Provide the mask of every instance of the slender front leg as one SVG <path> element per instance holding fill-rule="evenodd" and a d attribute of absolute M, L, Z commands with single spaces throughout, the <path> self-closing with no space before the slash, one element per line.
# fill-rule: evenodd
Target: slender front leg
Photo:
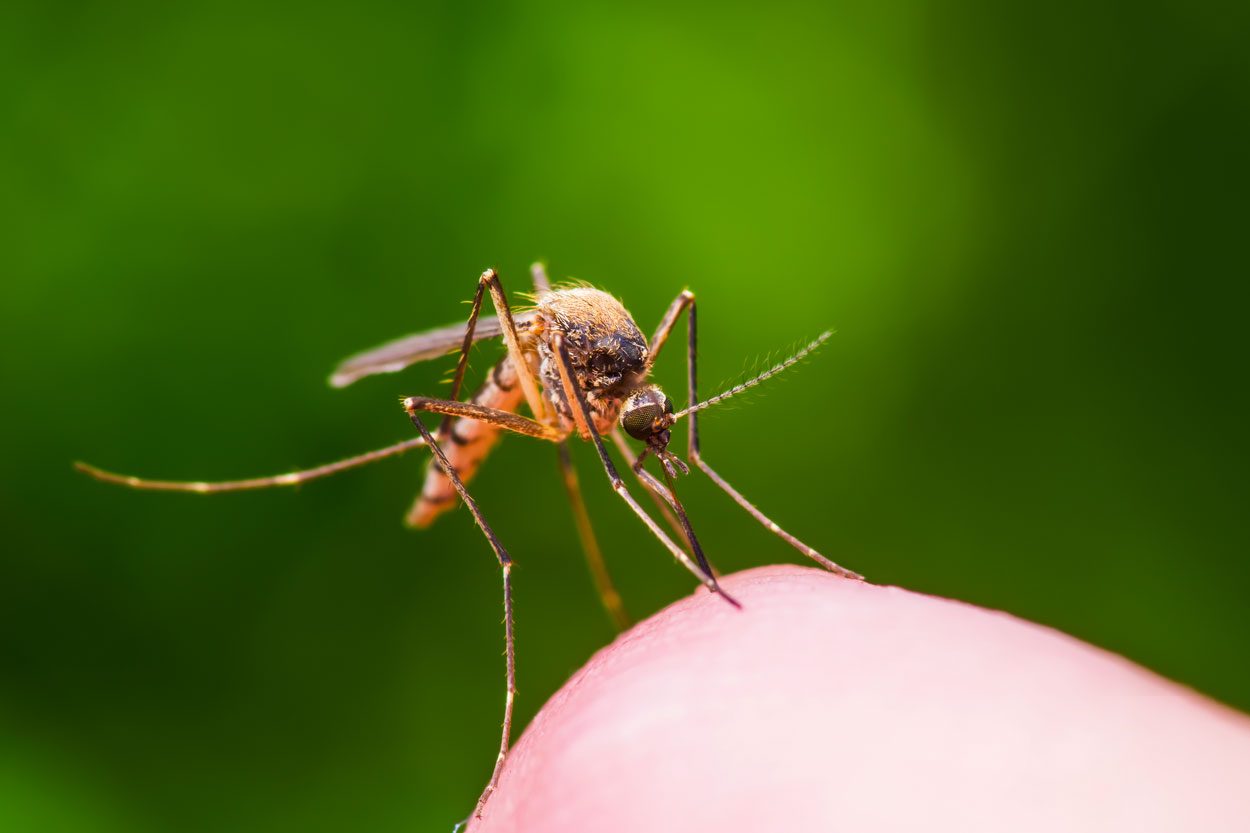
<path fill-rule="evenodd" d="M 513 604 L 510 574 L 513 563 L 509 555 L 483 516 L 477 504 L 469 493 L 439 445 L 416 413 L 410 413 L 410 418 L 433 453 L 435 462 L 452 483 L 491 547 L 500 565 L 502 573 L 505 635 L 506 679 L 505 707 L 499 752 L 489 780 L 476 805 L 473 815 L 480 818 L 482 808 L 497 786 L 502 767 L 509 748 L 511 728 L 516 691 L 515 676 L 515 646 Z"/>
<path fill-rule="evenodd" d="M 620 595 L 614 585 L 593 529 L 582 495 L 576 471 L 569 450 L 567 440 L 561 440 L 558 445 L 558 454 L 563 480 L 584 554 L 601 601 L 615 628 L 619 631 L 627 629 L 631 623 Z"/>
<path fill-rule="evenodd" d="M 634 499 L 616 470 L 599 434 L 583 392 L 574 380 L 571 363 L 561 333 L 553 335 L 553 352 L 557 363 L 563 389 L 572 409 L 575 420 L 579 426 L 591 439 L 597 451 L 613 489 L 648 528 L 681 564 L 711 591 L 719 594 L 737 608 L 740 604 L 720 588 L 715 576 L 692 561 L 685 551 L 674 542 Z"/>
<path fill-rule="evenodd" d="M 799 551 L 830 571 L 849 578 L 863 580 L 862 576 L 837 564 L 783 529 L 735 489 L 703 460 L 699 441 L 697 410 L 689 413 L 689 445 L 688 456 L 710 479 L 762 525 Z M 697 390 L 697 311 L 693 293 L 687 290 L 682 293 L 670 308 L 674 320 L 683 308 L 687 310 L 688 346 L 687 356 L 688 374 L 688 400 L 691 408 L 698 403 Z M 673 324 L 666 317 L 667 329 L 662 322 L 657 338 L 662 332 L 665 338 Z"/>

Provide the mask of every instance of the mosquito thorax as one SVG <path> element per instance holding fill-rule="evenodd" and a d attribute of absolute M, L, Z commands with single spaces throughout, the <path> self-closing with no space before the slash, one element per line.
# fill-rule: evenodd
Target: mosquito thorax
<path fill-rule="evenodd" d="M 626 399 L 621 411 L 620 422 L 627 434 L 652 446 L 663 448 L 667 446 L 670 434 L 669 430 L 673 408 L 671 400 L 656 386 L 646 386 L 634 392 Z"/>

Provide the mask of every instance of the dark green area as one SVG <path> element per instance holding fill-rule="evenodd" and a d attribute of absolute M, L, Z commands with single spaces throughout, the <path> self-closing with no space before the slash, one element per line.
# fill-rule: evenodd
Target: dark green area
<path fill-rule="evenodd" d="M 0 475 L 0 826 L 12 831 L 442 830 L 471 806 L 490 766 L 503 690 L 498 579 L 491 555 L 462 510 L 420 535 L 399 525 L 425 463 L 414 456 L 292 491 L 206 498 L 128 493 L 72 473 L 71 459 L 156 477 L 230 478 L 323 462 L 410 436 L 397 395 L 440 392 L 449 361 L 331 392 L 323 380 L 338 358 L 387 338 L 462 318 L 479 270 L 493 264 L 517 292 L 532 258 L 619 294 L 647 332 L 684 285 L 699 292 L 705 388 L 832 325 L 839 333 L 816 359 L 741 406 L 707 415 L 706 456 L 792 531 L 875 580 L 1009 610 L 1104 646 L 1243 709 L 1250 707 L 1245 320 L 1250 68 L 1246 4 L 710 4 L 702 8 L 378 4 L 9 4 L 0 18 L 0 283 L 5 447 Z M 611 634 L 583 567 L 550 448 L 514 437 L 503 444 L 474 485 L 481 503 L 516 556 L 522 722 Z M 588 500 L 631 610 L 642 616 L 691 591 L 691 582 L 617 503 L 585 447 L 576 448 Z M 696 475 L 681 484 L 711 557 L 726 571 L 797 558 Z M 673 350 L 659 373 L 671 393 L 681 391 L 681 355 Z"/>

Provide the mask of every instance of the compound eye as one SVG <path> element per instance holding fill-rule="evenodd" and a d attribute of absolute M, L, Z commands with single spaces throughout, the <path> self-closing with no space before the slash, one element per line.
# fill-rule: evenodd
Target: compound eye
<path fill-rule="evenodd" d="M 672 414 L 674 411 L 673 402 L 665 395 L 664 404 L 664 414 Z"/>
<path fill-rule="evenodd" d="M 636 440 L 647 440 L 653 432 L 653 423 L 660 413 L 660 406 L 656 404 L 646 404 L 638 406 L 623 413 L 621 419 L 622 425 L 627 433 Z"/>

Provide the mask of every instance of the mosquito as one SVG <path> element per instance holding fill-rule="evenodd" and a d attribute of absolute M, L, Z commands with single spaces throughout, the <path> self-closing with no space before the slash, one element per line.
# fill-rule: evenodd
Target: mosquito
<path fill-rule="evenodd" d="M 615 590 L 592 527 L 567 445 L 574 434 L 592 443 L 612 488 L 673 557 L 702 584 L 736 608 L 740 604 L 721 588 L 673 485 L 678 475 L 690 473 L 687 464 L 669 449 L 673 425 L 688 417 L 688 459 L 764 527 L 831 572 L 857 581 L 862 576 L 838 565 L 779 526 L 725 480 L 703 458 L 698 435 L 698 413 L 755 386 L 803 360 L 832 334 L 826 332 L 780 363 L 702 402 L 697 397 L 697 322 L 695 293 L 684 289 L 669 306 L 649 341 L 621 302 L 606 292 L 583 285 L 551 286 L 541 262 L 532 267 L 533 307 L 513 311 L 496 270 L 488 268 L 479 278 L 467 322 L 402 338 L 344 360 L 331 375 L 329 384 L 339 389 L 367 376 L 393 372 L 459 351 L 448 399 L 407 396 L 400 403 L 420 435 L 390 446 L 313 468 L 273 476 L 220 482 L 154 480 L 116 474 L 79 462 L 75 467 L 96 479 L 137 489 L 208 494 L 297 485 L 426 446 L 432 454 L 422 490 L 405 518 L 409 525 L 422 528 L 462 501 L 486 539 L 502 570 L 506 684 L 501 740 L 494 768 L 472 814 L 476 818 L 496 788 L 510 744 L 516 685 L 516 670 L 511 558 L 466 487 L 504 431 L 554 443 L 578 535 L 603 606 L 619 631 L 631 623 L 619 593 Z M 684 312 L 687 332 L 687 406 L 680 410 L 648 376 Z M 460 400 L 471 347 L 476 341 L 501 337 L 507 351 L 472 397 Z M 672 536 L 638 502 L 620 474 L 603 440 L 608 435 L 671 529 Z M 485 295 L 490 296 L 495 316 L 481 316 Z M 441 416 L 433 433 L 420 414 Z M 643 466 L 653 456 L 658 464 L 658 478 Z M 643 444 L 636 455 L 625 435 Z M 519 413 L 524 402 L 530 416 Z"/>

